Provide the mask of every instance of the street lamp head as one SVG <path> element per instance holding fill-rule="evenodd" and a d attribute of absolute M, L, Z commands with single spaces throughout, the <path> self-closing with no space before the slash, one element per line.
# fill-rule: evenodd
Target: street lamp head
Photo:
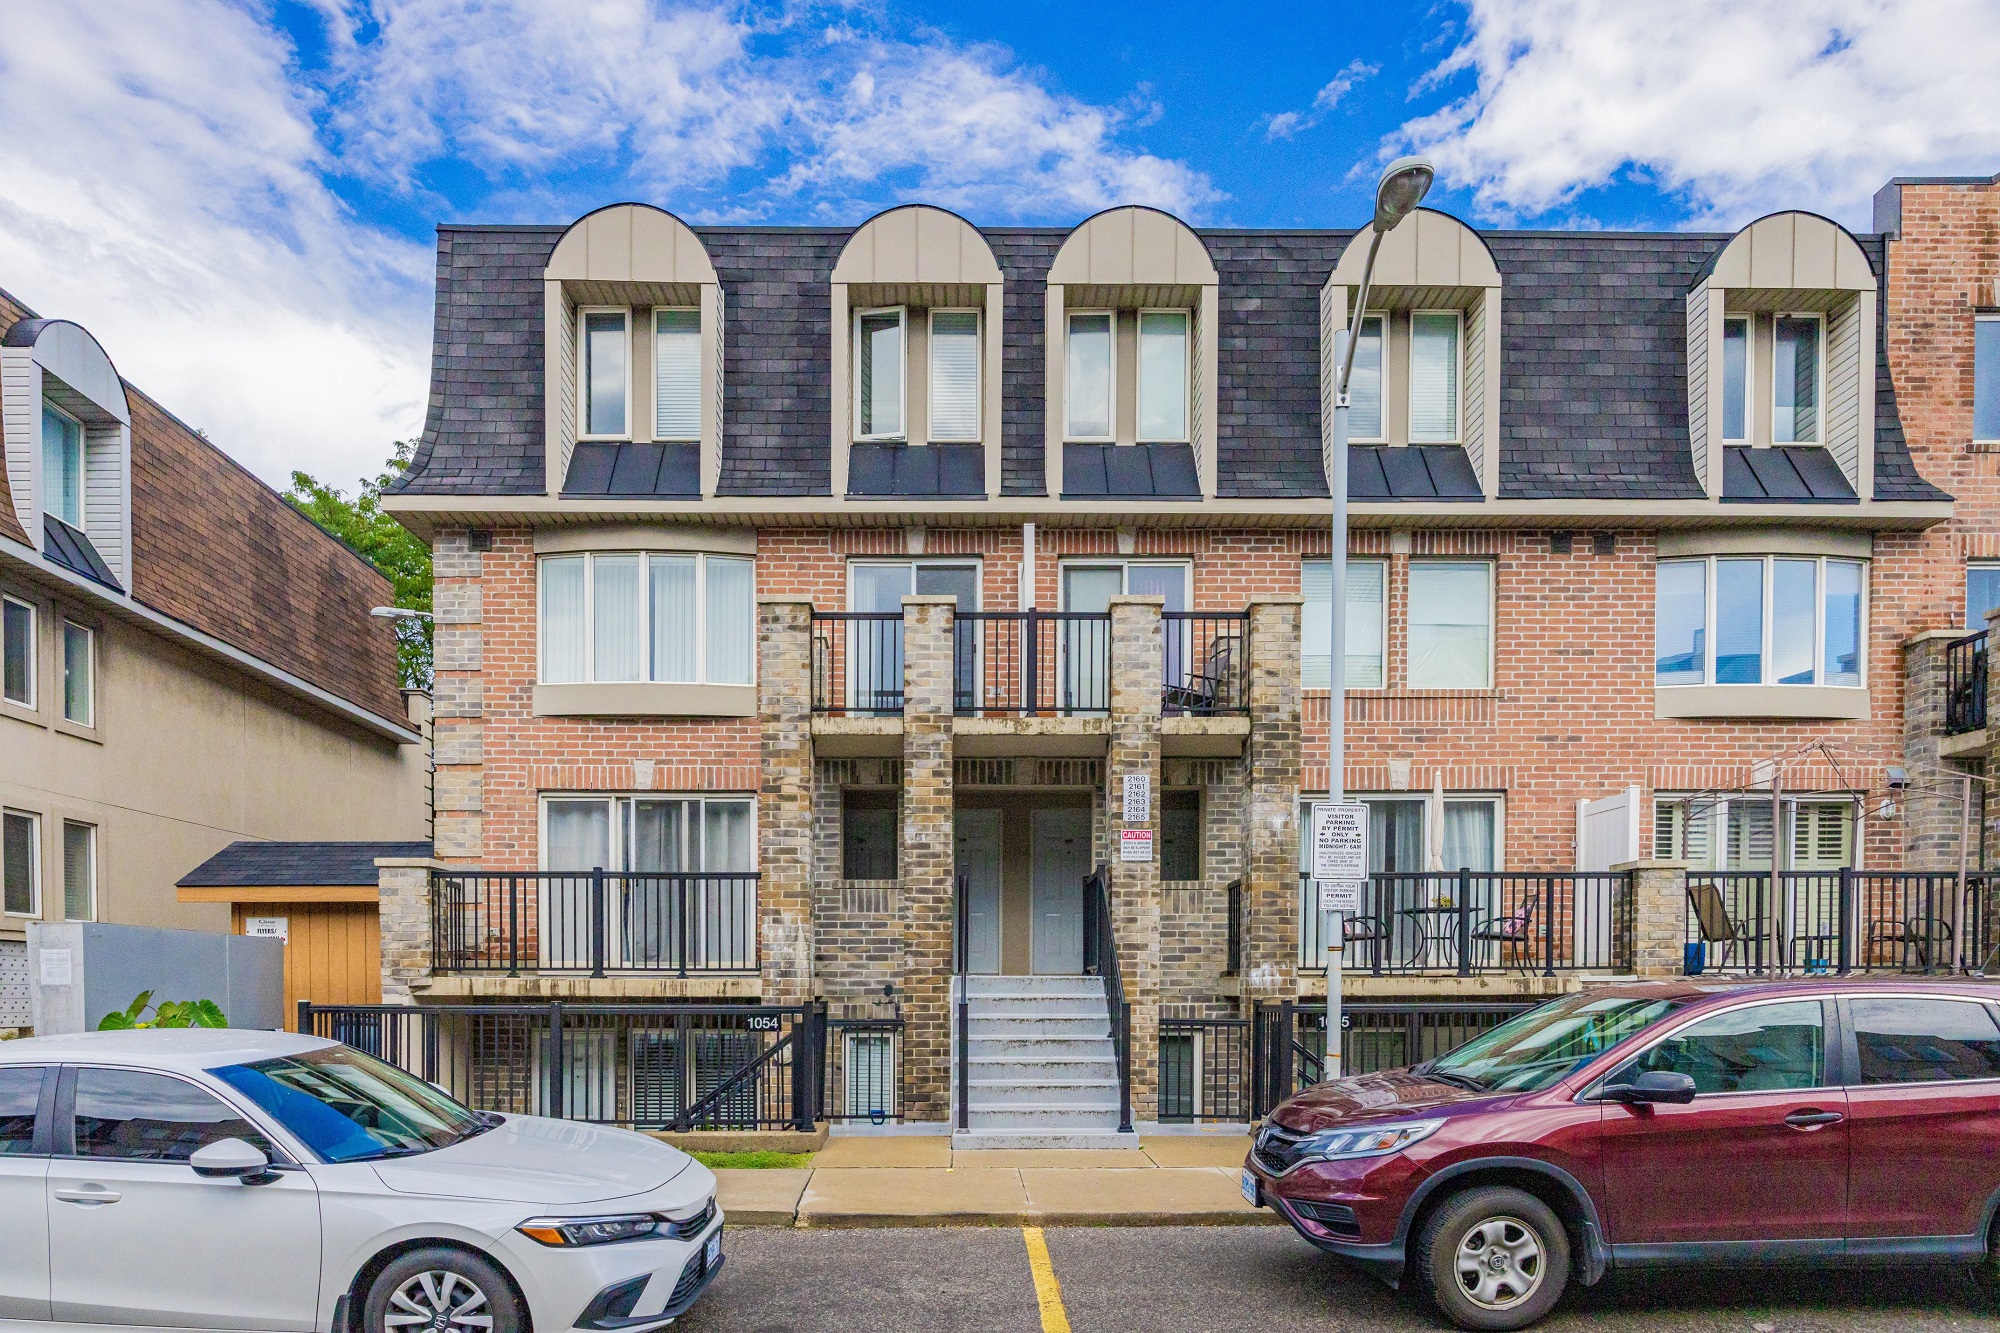
<path fill-rule="evenodd" d="M 431 619 L 431 613 L 419 610 L 406 608 L 382 606 L 371 608 L 369 613 L 371 617 L 389 619 Z"/>
<path fill-rule="evenodd" d="M 1428 159 L 1418 156 L 1396 159 L 1386 167 L 1378 183 L 1373 228 L 1377 233 L 1387 233 L 1418 207 L 1433 182 L 1435 169 Z"/>

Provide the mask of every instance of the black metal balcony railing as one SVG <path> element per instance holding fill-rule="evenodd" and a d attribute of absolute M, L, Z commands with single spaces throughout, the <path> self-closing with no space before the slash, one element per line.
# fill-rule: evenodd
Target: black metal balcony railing
<path fill-rule="evenodd" d="M 957 616 L 954 646 L 955 709 L 959 714 L 975 716 L 1058 716 L 1107 714 L 1110 708 L 1110 617 L 1108 613 L 1029 611 L 1023 612 L 962 612 Z"/>
<path fill-rule="evenodd" d="M 1164 713 L 1199 716 L 1247 713 L 1249 701 L 1249 613 L 1165 612 L 1162 618 L 1163 652 L 1162 704 Z"/>
<path fill-rule="evenodd" d="M 1634 968 L 1634 906 L 1628 874 L 1621 872 L 1461 872 L 1383 873 L 1372 876 L 1363 897 L 1363 910 L 1346 918 L 1342 969 L 1379 975 L 1441 973 L 1466 976 L 1509 971 L 1553 975 L 1562 972 L 1630 973 Z M 1300 966 L 1324 969 L 1327 961 L 1326 916 L 1319 909 L 1316 882 L 1300 876 Z"/>
<path fill-rule="evenodd" d="M 432 881 L 432 970 L 441 973 L 586 973 L 596 977 L 618 972 L 693 974 L 757 971 L 757 873 L 546 872 L 475 872 L 435 872 Z"/>
<path fill-rule="evenodd" d="M 1957 735 L 1986 728 L 1987 722 L 1987 695 L 1988 657 L 1987 634 L 1983 631 L 1949 643 L 1946 648 L 1945 673 L 1944 729 L 1946 735 Z"/>
<path fill-rule="evenodd" d="M 1770 871 L 1748 870 L 1689 873 L 1686 937 L 1688 970 L 1736 974 L 1950 971 L 1959 957 L 1958 936 L 1965 935 L 1964 963 L 1977 967 L 1983 955 L 1985 875 L 1968 875 L 1966 901 L 1958 900 L 1958 875 L 1947 872 L 1891 872 L 1845 869 L 1832 871 L 1787 871 L 1779 873 L 1775 892 Z"/>
<path fill-rule="evenodd" d="M 904 702 L 904 624 L 901 612 L 813 612 L 811 616 L 811 687 L 813 712 L 824 714 L 868 716 L 900 716 Z"/>

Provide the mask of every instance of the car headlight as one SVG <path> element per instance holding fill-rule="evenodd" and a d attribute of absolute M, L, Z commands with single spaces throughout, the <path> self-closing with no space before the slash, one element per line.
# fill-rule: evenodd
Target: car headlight
<path fill-rule="evenodd" d="M 1442 1118 L 1361 1128 L 1323 1131 L 1309 1136 L 1298 1144 L 1295 1161 L 1327 1161 L 1392 1155 L 1433 1134 L 1446 1122 Z"/>
<path fill-rule="evenodd" d="M 658 1234 L 663 1220 L 653 1213 L 597 1217 L 561 1218 L 540 1217 L 526 1220 L 516 1228 L 519 1232 L 545 1245 L 553 1247 L 577 1247 L 641 1239 Z"/>

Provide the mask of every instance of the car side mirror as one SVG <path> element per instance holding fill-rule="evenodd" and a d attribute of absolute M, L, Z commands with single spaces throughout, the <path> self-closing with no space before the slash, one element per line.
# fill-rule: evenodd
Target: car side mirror
<path fill-rule="evenodd" d="M 1676 1071 L 1650 1070 L 1641 1073 L 1632 1082 L 1605 1087 L 1600 1095 L 1603 1100 L 1632 1104 L 1688 1104 L 1696 1097 L 1697 1087 L 1691 1076 Z"/>
<path fill-rule="evenodd" d="M 235 1178 L 245 1184 L 260 1184 L 274 1177 L 270 1170 L 270 1160 L 264 1152 L 242 1139 L 233 1137 L 215 1141 L 195 1151 L 187 1161 L 197 1175 L 210 1179 Z"/>

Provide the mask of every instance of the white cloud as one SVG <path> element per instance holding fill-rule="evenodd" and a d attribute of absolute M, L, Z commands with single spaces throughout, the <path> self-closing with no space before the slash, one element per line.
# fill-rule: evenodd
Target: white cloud
<path fill-rule="evenodd" d="M 325 157 L 314 133 L 312 100 L 287 80 L 288 48 L 247 13 L 211 0 L 133 0 L 77 6 L 12 6 L 0 33 L 0 271 L 0 283 L 45 316 L 75 319 L 98 335 L 122 373 L 266 478 L 281 483 L 295 466 L 346 480 L 379 465 L 393 439 L 418 429 L 426 390 L 425 248 L 357 224 L 322 182 Z"/>
<path fill-rule="evenodd" d="M 1334 109 L 1355 86 L 1379 72 L 1379 67 L 1356 58 L 1316 93 L 1309 109 L 1287 111 L 1271 115 L 1265 123 L 1265 138 L 1272 141 L 1290 138 L 1317 125 L 1324 115 Z"/>
<path fill-rule="evenodd" d="M 1869 196 L 1891 175 L 1990 173 L 2000 168 L 2000 81 L 1993 77 L 1991 52 L 2000 48 L 2000 9 L 1987 0 L 1686 0 L 1665 4 L 1612 0 L 1469 0 L 1466 38 L 1424 82 L 1433 86 L 1471 74 L 1476 89 L 1434 113 L 1409 122 L 1383 147 L 1384 156 L 1414 148 L 1434 157 L 1444 181 L 1473 190 L 1480 215 L 1507 220 L 1563 208 L 1588 189 L 1638 177 L 1685 198 L 1697 222 L 1734 226 L 1775 208 L 1802 207 L 1866 226 Z"/>

